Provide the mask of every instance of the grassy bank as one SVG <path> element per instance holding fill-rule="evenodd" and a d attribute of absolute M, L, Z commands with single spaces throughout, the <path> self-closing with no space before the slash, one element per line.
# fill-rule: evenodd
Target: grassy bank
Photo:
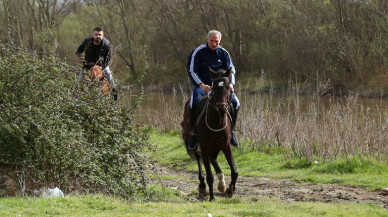
<path fill-rule="evenodd" d="M 276 199 L 260 198 L 251 198 L 244 200 L 238 198 L 228 199 L 220 199 L 215 202 L 190 202 L 186 201 L 182 198 L 173 202 L 166 201 L 158 202 L 137 202 L 131 203 L 115 198 L 98 195 L 87 195 L 83 196 L 67 196 L 63 198 L 52 199 L 48 198 L 0 198 L 0 216 L 170 216 L 201 216 L 205 217 L 208 212 L 215 216 L 301 216 L 387 216 L 387 211 L 372 204 L 348 204 L 316 203 L 303 202 L 297 203 L 288 203 Z"/>
<path fill-rule="evenodd" d="M 377 190 L 388 186 L 388 165 L 382 162 L 357 156 L 345 158 L 340 158 L 334 161 L 324 163 L 318 159 L 311 164 L 305 160 L 296 157 L 290 158 L 285 156 L 279 148 L 277 153 L 272 149 L 272 154 L 269 150 L 267 153 L 254 151 L 240 148 L 241 149 L 234 149 L 234 154 L 237 167 L 240 175 L 245 176 L 256 176 L 274 178 L 284 178 L 293 180 L 299 182 L 326 183 L 360 186 L 370 190 Z M 195 163 L 190 161 L 178 132 L 166 133 L 160 133 L 152 132 L 150 138 L 153 143 L 157 145 L 158 149 L 157 155 L 153 154 L 153 158 L 165 164 L 174 165 L 174 168 L 192 171 L 197 171 L 197 167 Z M 227 174 L 229 174 L 229 168 L 223 155 L 221 153 L 218 158 L 222 169 Z"/>

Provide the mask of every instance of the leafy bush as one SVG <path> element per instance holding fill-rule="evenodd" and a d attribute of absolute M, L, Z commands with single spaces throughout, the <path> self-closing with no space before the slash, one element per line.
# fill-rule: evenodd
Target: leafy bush
<path fill-rule="evenodd" d="M 131 115 L 131 111 L 113 101 L 110 97 L 103 95 L 101 89 L 97 87 L 89 88 L 89 82 L 85 82 L 77 89 L 77 70 L 46 52 L 39 57 L 34 53 L 29 53 L 17 48 L 1 45 L 0 52 L 0 184 L 0 195 L 14 195 L 18 193 L 30 193 L 34 190 L 45 186 L 58 187 L 66 192 L 94 192 L 114 194 L 129 198 L 133 198 L 139 195 L 144 188 L 145 182 L 143 171 L 145 160 L 140 154 L 144 148 L 149 147 L 145 136 L 133 122 Z"/>

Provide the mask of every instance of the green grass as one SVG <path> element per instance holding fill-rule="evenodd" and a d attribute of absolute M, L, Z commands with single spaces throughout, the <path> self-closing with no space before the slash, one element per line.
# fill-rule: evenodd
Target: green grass
<path fill-rule="evenodd" d="M 235 148 L 234 153 L 235 161 L 240 175 L 258 177 L 281 178 L 293 180 L 299 182 L 324 183 L 334 183 L 344 185 L 349 185 L 360 186 L 370 190 L 375 190 L 388 187 L 388 165 L 374 160 L 369 160 L 358 157 L 353 157 L 349 160 L 344 159 L 340 159 L 333 162 L 323 163 L 319 159 L 311 164 L 302 159 L 286 159 L 283 154 L 270 154 Z M 157 146 L 157 154 L 151 153 L 151 157 L 160 162 L 167 165 L 174 165 L 174 168 L 192 171 L 197 171 L 197 167 L 195 163 L 190 160 L 183 145 L 183 141 L 180 137 L 179 133 L 174 132 L 168 133 L 164 133 L 150 132 L 150 141 Z M 230 174 L 229 168 L 222 152 L 218 158 L 221 167 L 226 174 Z"/>
<path fill-rule="evenodd" d="M 313 203 L 309 202 L 289 203 L 276 199 L 254 197 L 246 199 L 234 198 L 225 198 L 219 199 L 215 202 L 191 202 L 187 201 L 182 198 L 173 202 L 136 202 L 130 203 L 121 199 L 100 195 L 87 195 L 83 196 L 67 196 L 63 198 L 0 198 L 0 216 L 169 216 L 201 216 L 205 217 L 207 213 L 211 213 L 214 217 L 219 216 L 326 216 L 388 216 L 387 211 L 372 204 L 363 204 L 339 203 L 335 204 L 329 203 Z"/>

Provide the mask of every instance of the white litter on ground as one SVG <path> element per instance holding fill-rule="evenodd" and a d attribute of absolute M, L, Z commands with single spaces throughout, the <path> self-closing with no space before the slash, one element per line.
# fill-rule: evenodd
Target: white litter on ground
<path fill-rule="evenodd" d="M 57 187 L 53 188 L 55 189 L 48 188 L 44 190 L 42 190 L 41 196 L 44 197 L 64 197 L 64 193 Z"/>

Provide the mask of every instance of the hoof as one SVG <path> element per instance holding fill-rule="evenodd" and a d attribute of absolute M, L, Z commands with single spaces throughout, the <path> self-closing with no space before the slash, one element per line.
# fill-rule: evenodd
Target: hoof
<path fill-rule="evenodd" d="M 209 201 L 210 202 L 216 201 L 215 200 L 214 196 L 213 198 L 210 198 Z"/>
<path fill-rule="evenodd" d="M 221 193 L 225 193 L 226 189 L 227 190 L 226 186 L 220 186 L 219 184 L 218 189 L 218 191 Z"/>
<path fill-rule="evenodd" d="M 200 196 L 204 197 L 208 195 L 209 193 L 208 189 L 205 187 L 206 188 L 201 188 L 199 187 L 198 191 L 200 195 Z"/>
<path fill-rule="evenodd" d="M 226 193 L 228 197 L 232 197 L 234 193 L 234 191 L 233 187 L 229 187 L 226 191 Z"/>

